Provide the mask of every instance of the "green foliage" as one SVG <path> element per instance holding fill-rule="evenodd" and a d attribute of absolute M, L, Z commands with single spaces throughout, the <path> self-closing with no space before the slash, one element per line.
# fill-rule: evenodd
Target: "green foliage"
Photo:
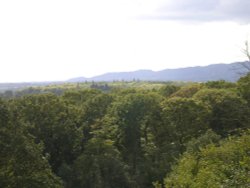
<path fill-rule="evenodd" d="M 69 164 L 73 162 L 73 161 L 81 150 L 81 146 L 82 132 L 79 121 L 76 107 L 68 106 L 56 96 L 51 94 L 42 94 L 40 95 L 27 96 L 18 100 L 14 103 L 16 110 L 18 114 L 17 118 L 27 123 L 27 129 L 35 138 L 37 143 L 43 143 L 45 148 L 44 149 L 44 153 L 49 153 L 49 161 L 52 167 L 54 172 L 57 172 L 58 168 L 65 162 Z"/>
<path fill-rule="evenodd" d="M 94 89 L 89 89 L 87 90 L 73 90 L 67 91 L 62 95 L 64 96 L 62 96 L 65 101 L 70 104 L 76 105 L 80 106 L 78 105 L 83 105 L 86 101 L 97 95 L 101 93 L 101 91 Z"/>
<path fill-rule="evenodd" d="M 10 118 L 10 113 L 7 107 L 7 104 L 3 101 L 0 99 L 0 125 L 1 127 L 8 123 Z"/>
<path fill-rule="evenodd" d="M 250 149 L 250 134 L 245 134 L 244 136 L 238 137 L 228 139 L 222 142 L 220 146 L 210 145 L 208 147 L 204 147 L 198 154 L 190 153 L 185 153 L 181 159 L 179 160 L 178 165 L 174 168 L 172 173 L 164 180 L 166 188 L 171 187 L 212 187 L 216 188 L 223 187 L 249 187 L 250 183 L 249 171 L 250 165 L 250 157 L 249 153 Z"/>
<path fill-rule="evenodd" d="M 5 105 L 0 101 L 0 113 L 7 113 L 3 116 L 0 116 L 0 149 L 1 147 L 0 156 L 0 187 L 13 188 L 41 188 L 46 187 L 57 188 L 62 187 L 62 183 L 58 177 L 53 174 L 46 158 L 42 155 L 43 147 L 39 144 L 35 144 L 34 140 L 30 135 L 26 133 L 24 129 L 25 125 L 20 124 L 14 124 L 11 119 L 10 113 Z"/>
<path fill-rule="evenodd" d="M 179 97 L 186 98 L 190 98 L 202 88 L 202 84 L 189 84 L 191 85 L 184 86 L 170 96 L 174 97 Z"/>
<path fill-rule="evenodd" d="M 250 73 L 247 74 L 247 75 L 239 79 L 238 83 L 238 87 L 240 92 L 244 99 L 248 101 L 248 105 L 250 106 L 250 88 L 249 90 L 250 86 Z"/>
<path fill-rule="evenodd" d="M 27 188 L 35 188 L 52 187 L 50 188 L 62 187 L 62 184 L 59 178 L 54 175 L 51 170 L 46 158 L 42 154 L 42 148 L 38 145 L 31 141 L 31 139 L 17 134 L 21 134 L 19 133 L 7 135 L 5 130 L 4 142 L 1 140 L 0 167 L 0 187 Z"/>
<path fill-rule="evenodd" d="M 237 86 L 236 84 L 231 82 L 227 82 L 223 80 L 219 80 L 221 81 L 209 81 L 204 84 L 206 87 L 212 89 L 212 88 L 217 89 L 229 89 L 236 88 Z"/>
<path fill-rule="evenodd" d="M 198 152 L 203 148 L 210 144 L 218 144 L 221 138 L 222 137 L 216 134 L 216 133 L 209 129 L 210 130 L 207 130 L 205 134 L 203 134 L 197 138 L 192 138 L 188 143 L 187 141 L 186 147 L 186 151 L 190 153 L 193 153 Z"/>
<path fill-rule="evenodd" d="M 201 134 L 206 131 L 208 125 L 207 120 L 210 114 L 209 110 L 205 107 L 198 101 L 192 99 L 175 97 L 167 99 L 161 103 L 162 110 L 161 115 L 161 122 L 157 124 L 154 128 L 152 132 L 154 136 L 155 147 L 152 159 L 155 162 L 151 165 L 158 171 L 154 171 L 154 176 L 158 177 L 158 179 L 153 179 L 152 183 L 157 180 L 162 180 L 164 175 L 165 174 L 171 172 L 171 166 L 180 155 L 185 151 L 186 147 L 186 143 L 193 138 L 197 137 Z"/>
<path fill-rule="evenodd" d="M 184 144 L 192 138 L 194 138 L 203 133 L 207 130 L 208 126 L 207 121 L 209 119 L 210 115 L 209 109 L 204 106 L 200 102 L 193 99 L 174 97 L 176 98 L 171 98 L 166 100 L 162 103 L 163 111 L 163 120 L 165 127 L 166 134 L 171 140 L 172 145 L 176 146 L 176 149 L 183 153 L 184 149 Z"/>
<path fill-rule="evenodd" d="M 122 158 L 130 168 L 130 173 L 137 184 L 143 187 L 146 183 L 151 185 L 151 177 L 148 175 L 153 171 L 152 167 L 153 163 L 149 161 L 151 161 L 154 156 L 155 149 L 154 142 L 154 136 L 153 131 L 157 126 L 160 120 L 160 106 L 161 96 L 150 93 L 143 94 L 136 92 L 130 92 L 128 93 L 123 93 L 121 97 L 119 95 L 113 103 L 107 114 L 104 119 L 106 131 L 103 133 L 106 135 L 112 135 L 109 138 L 115 141 L 115 145 L 121 153 Z M 145 164 L 151 164 L 148 166 Z M 147 172 L 144 170 L 147 169 Z"/>
<path fill-rule="evenodd" d="M 72 179 L 72 187 L 77 187 L 100 188 L 118 188 L 116 187 L 124 188 L 128 188 L 132 185 L 130 181 L 127 173 L 126 166 L 122 163 L 119 152 L 113 145 L 113 142 L 109 140 L 91 139 L 87 145 L 83 154 L 79 156 L 75 162 L 73 167 L 74 175 Z"/>
<path fill-rule="evenodd" d="M 98 131 L 101 129 L 102 125 L 102 119 L 106 114 L 106 112 L 108 108 L 112 102 L 113 101 L 113 97 L 111 95 L 105 94 L 100 94 L 96 95 L 87 100 L 83 106 L 83 112 L 80 118 L 83 123 L 83 130 L 84 140 L 87 141 L 94 136 L 93 135 L 93 134 L 97 134 L 97 130 Z"/>
<path fill-rule="evenodd" d="M 159 91 L 161 95 L 166 96 L 164 97 L 169 97 L 179 90 L 181 87 L 176 85 L 170 84 L 172 85 L 168 84 L 167 85 L 161 88 L 160 89 Z"/>
<path fill-rule="evenodd" d="M 247 129 L 250 125 L 249 80 L 247 76 L 240 79 L 237 84 L 220 81 L 204 83 L 176 83 L 146 82 L 137 81 L 129 82 L 95 83 L 73 83 L 31 88 L 17 92 L 7 92 L 2 94 L 4 100 L 0 99 L 0 187 L 54 187 L 79 188 L 83 187 L 120 188 L 148 188 L 164 186 L 164 177 L 166 187 L 247 187 L 249 183 L 249 178 L 246 172 L 249 171 L 249 135 Z M 99 89 L 89 89 L 94 86 Z"/>
<path fill-rule="evenodd" d="M 249 127 L 249 109 L 247 105 L 247 102 L 239 96 L 238 96 L 236 92 L 230 90 L 220 89 L 202 89 L 194 96 L 195 98 L 200 100 L 204 102 L 204 104 L 209 106 L 211 108 L 212 114 L 212 115 L 209 122 L 212 129 L 213 130 L 217 133 L 221 135 L 225 135 L 230 134 L 234 132 L 239 128 L 245 128 Z"/>
<path fill-rule="evenodd" d="M 147 143 L 147 137 L 148 123 L 151 119 L 153 117 L 154 109 L 157 108 L 157 99 L 155 99 L 154 95 L 130 94 L 128 95 L 116 102 L 112 107 L 111 112 L 115 119 L 114 119 L 117 132 L 117 136 L 116 143 L 118 147 L 121 151 L 123 155 L 125 161 L 132 165 L 134 173 L 137 169 L 137 165 L 138 161 L 142 156 L 142 136 Z"/>

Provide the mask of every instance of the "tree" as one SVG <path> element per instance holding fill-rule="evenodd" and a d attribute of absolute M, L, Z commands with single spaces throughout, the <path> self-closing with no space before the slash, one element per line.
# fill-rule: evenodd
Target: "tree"
<path fill-rule="evenodd" d="M 212 89 L 212 88 L 217 89 L 232 89 L 237 87 L 237 86 L 236 84 L 231 82 L 227 82 L 223 80 L 218 80 L 220 81 L 209 81 L 204 84 L 206 87 Z"/>
<path fill-rule="evenodd" d="M 192 84 L 185 86 L 181 87 L 181 88 L 170 96 L 174 97 L 190 98 L 194 95 L 194 94 L 198 92 L 202 87 L 202 85 L 200 84 L 194 83 L 196 84 Z"/>
<path fill-rule="evenodd" d="M 45 187 L 52 188 L 58 188 L 62 187 L 62 182 L 57 176 L 53 174 L 49 164 L 46 157 L 42 154 L 43 150 L 43 145 L 34 143 L 34 138 L 26 132 L 25 128 L 27 125 L 20 123 L 14 123 L 12 120 L 12 113 L 8 110 L 6 105 L 0 100 L 0 149 L 0 187 L 25 188 L 41 188 Z"/>
<path fill-rule="evenodd" d="M 241 76 L 243 76 L 249 73 L 250 71 L 250 57 L 249 44 L 248 39 L 245 43 L 245 47 L 246 48 L 242 49 L 243 54 L 246 56 L 247 59 L 248 60 L 240 63 L 239 62 L 240 66 L 235 67 L 235 71 L 237 71 L 237 73 Z"/>
<path fill-rule="evenodd" d="M 92 89 L 88 89 L 84 90 L 70 90 L 64 93 L 62 97 L 67 103 L 74 105 L 81 106 L 87 101 L 91 99 L 97 95 L 101 93 L 101 91 L 100 90 Z"/>
<path fill-rule="evenodd" d="M 57 96 L 53 94 L 40 94 L 38 95 L 26 96 L 22 98 L 15 100 L 12 105 L 15 110 L 17 121 L 22 121 L 26 123 L 28 132 L 35 137 L 36 143 L 44 143 L 44 153 L 49 155 L 49 162 L 52 167 L 53 172 L 57 173 L 60 166 L 64 163 L 68 164 L 72 164 L 75 159 L 79 154 L 81 150 L 82 138 L 82 130 L 80 125 L 79 118 L 78 109 L 73 106 L 68 105 L 62 100 Z"/>
<path fill-rule="evenodd" d="M 85 103 L 83 106 L 82 111 L 83 111 L 80 117 L 80 121 L 82 122 L 83 130 L 84 142 L 86 142 L 91 138 L 92 138 L 94 133 L 97 133 L 94 131 L 98 131 L 98 129 L 101 129 L 102 125 L 102 119 L 106 114 L 108 108 L 113 100 L 113 97 L 110 95 L 101 93 L 91 98 L 87 101 Z"/>
<path fill-rule="evenodd" d="M 198 137 L 198 136 L 206 131 L 208 127 L 207 119 L 211 116 L 208 108 L 200 102 L 193 99 L 175 97 L 166 100 L 162 103 L 163 113 L 163 118 L 165 129 L 165 137 L 168 141 L 168 143 L 175 147 L 175 152 L 180 153 L 184 152 L 185 148 L 185 144 L 192 138 Z"/>
<path fill-rule="evenodd" d="M 178 163 L 178 165 L 173 168 L 173 172 L 165 178 L 165 188 L 184 187 L 210 187 L 214 188 L 221 187 L 249 187 L 250 183 L 249 175 L 250 161 L 249 150 L 250 152 L 250 137 L 249 132 L 239 137 L 230 138 L 222 142 L 220 146 L 217 146 L 213 144 L 202 148 L 200 152 L 196 153 L 185 153 L 181 158 Z"/>
<path fill-rule="evenodd" d="M 31 137 L 24 136 L 22 132 L 13 133 L 6 130 L 1 130 L 0 134 L 2 138 L 0 142 L 1 147 L 0 158 L 0 187 L 26 188 L 41 188 L 45 187 L 56 188 L 62 187 L 62 182 L 57 176 L 53 174 L 51 169 L 46 158 L 42 154 L 43 148 L 39 145 L 35 144 Z"/>
<path fill-rule="evenodd" d="M 244 99 L 248 101 L 248 105 L 250 106 L 250 88 L 249 90 L 250 86 L 250 73 L 245 76 L 240 78 L 237 83 L 238 85 L 238 89 L 241 95 Z"/>
<path fill-rule="evenodd" d="M 78 157 L 73 166 L 74 175 L 72 179 L 71 187 L 77 187 L 100 188 L 118 188 L 116 187 L 124 188 L 128 188 L 132 185 L 129 178 L 125 164 L 123 164 L 121 160 L 119 151 L 113 146 L 113 142 L 110 140 L 105 140 L 93 138 L 88 143 L 83 154 Z"/>
<path fill-rule="evenodd" d="M 250 71 L 250 54 L 249 47 L 249 43 L 247 40 L 245 43 L 245 49 L 242 50 L 246 57 L 247 57 L 248 61 L 241 63 L 242 67 L 247 71 L 248 74 Z"/>
<path fill-rule="evenodd" d="M 172 97 L 163 101 L 161 104 L 162 111 L 161 114 L 161 123 L 157 125 L 155 132 L 154 130 L 155 138 L 155 152 L 154 154 L 155 158 L 151 158 L 155 161 L 153 166 L 155 170 L 152 176 L 159 179 L 153 179 L 152 183 L 153 182 L 163 179 L 166 173 L 170 173 L 172 164 L 175 163 L 176 159 L 186 150 L 186 146 L 187 142 L 194 138 L 196 138 L 207 130 L 208 126 L 207 119 L 209 119 L 210 113 L 209 109 L 200 102 L 196 100 L 189 98 Z"/>
<path fill-rule="evenodd" d="M 156 177 L 148 175 L 155 171 L 153 166 L 155 155 L 154 151 L 155 149 L 154 142 L 155 140 L 153 131 L 156 131 L 158 125 L 160 120 L 160 107 L 159 105 L 162 98 L 161 96 L 150 93 L 140 94 L 142 93 L 136 92 L 122 93 L 122 96 L 117 96 L 107 114 L 103 120 L 104 124 L 104 130 L 103 137 L 113 140 L 115 145 L 120 152 L 123 160 L 129 167 L 130 174 L 134 180 L 139 186 L 144 187 L 151 186 L 151 180 Z"/>
<path fill-rule="evenodd" d="M 227 136 L 228 134 L 232 134 L 240 128 L 244 129 L 245 128 L 249 127 L 249 109 L 245 100 L 239 96 L 237 94 L 234 90 L 224 89 L 203 89 L 198 92 L 194 97 L 202 101 L 203 103 L 211 108 L 212 115 L 210 116 L 209 123 L 210 128 L 218 134 L 223 136 Z"/>
<path fill-rule="evenodd" d="M 116 143 L 123 156 L 125 161 L 132 167 L 132 173 L 136 173 L 140 158 L 142 157 L 142 143 L 143 137 L 147 143 L 147 134 L 148 126 L 147 122 L 149 121 L 153 111 L 152 110 L 157 103 L 154 96 L 150 95 L 134 94 L 128 94 L 122 99 L 116 102 L 112 108 L 112 112 L 114 113 L 115 120 L 117 128 L 117 138 Z"/>
<path fill-rule="evenodd" d="M 167 84 L 167 85 L 162 87 L 161 89 L 160 87 L 159 93 L 165 97 L 169 97 L 180 89 L 180 86 L 179 86 L 172 84 Z"/>

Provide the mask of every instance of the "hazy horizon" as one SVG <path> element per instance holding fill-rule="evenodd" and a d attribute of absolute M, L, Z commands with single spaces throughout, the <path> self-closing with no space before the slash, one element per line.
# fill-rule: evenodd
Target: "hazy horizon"
<path fill-rule="evenodd" d="M 0 1 L 0 58 L 1 66 L 0 83 L 7 82 L 61 81 L 76 77 L 91 77 L 109 72 L 123 72 L 147 69 L 155 71 L 166 69 L 208 65 L 222 63 L 230 63 L 247 60 L 242 51 L 244 43 L 249 37 L 250 25 L 248 13 L 250 2 L 246 0 L 216 0 L 205 2 L 198 0 L 181 0 L 177 1 L 169 0 L 95 0 L 91 1 L 45 0 L 40 2 L 29 0 L 20 1 L 19 0 Z"/>
<path fill-rule="evenodd" d="M 175 68 L 167 68 L 158 70 L 146 69 L 139 69 L 127 71 L 112 71 L 106 72 L 88 77 L 83 75 L 79 76 L 74 76 L 66 79 L 60 80 L 41 80 L 35 81 L 31 80 L 23 81 L 3 82 L 0 82 L 0 84 L 11 84 L 28 83 L 51 83 L 56 82 L 54 83 L 61 82 L 67 82 L 73 80 L 74 80 L 73 82 L 79 82 L 77 81 L 76 80 L 78 79 L 83 80 L 81 79 L 86 79 L 86 81 L 94 81 L 90 79 L 94 79 L 94 80 L 98 77 L 102 77 L 108 74 L 112 75 L 112 77 L 116 75 L 117 74 L 118 78 L 120 74 L 120 77 L 122 73 L 130 73 L 128 74 L 135 73 L 141 71 L 151 71 L 156 73 L 161 71 L 174 70 L 180 71 L 180 69 L 192 68 L 196 68 L 200 67 L 205 68 L 214 65 L 231 65 L 236 64 L 240 65 L 240 63 L 243 63 L 243 61 L 241 62 L 223 63 L 210 64 L 206 65 L 199 66 L 190 66 Z M 131 77 L 130 80 L 136 79 Z M 220 70 L 223 71 L 225 71 L 225 69 Z M 105 80 L 104 80 L 100 82 L 105 82 Z M 237 70 L 235 66 L 235 71 Z M 249 61 L 244 61 L 244 62 L 248 62 Z M 180 75 L 175 75 L 178 76 L 182 76 Z M 154 81 L 154 79 L 150 80 L 153 81 Z M 211 75 L 211 79 L 213 79 L 212 77 Z M 160 80 L 158 81 L 162 81 L 164 80 Z M 245 68 L 243 67 L 242 67 L 243 69 Z M 238 73 L 236 72 L 235 72 L 236 74 Z M 116 78 L 113 79 L 116 80 Z M 127 79 L 125 78 L 124 78 L 125 80 Z M 136 78 L 139 79 L 141 78 Z M 144 81 L 146 81 L 145 79 Z M 150 81 L 149 79 L 148 81 Z M 165 81 L 167 81 L 166 79 Z M 171 81 L 170 79 L 169 81 Z"/>

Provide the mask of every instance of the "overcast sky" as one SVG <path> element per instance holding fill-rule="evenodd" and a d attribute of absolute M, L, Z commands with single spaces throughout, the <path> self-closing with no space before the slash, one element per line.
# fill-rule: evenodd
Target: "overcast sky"
<path fill-rule="evenodd" d="M 119 71 L 130 71 L 140 69 L 148 69 L 155 70 L 221 63 L 228 63 L 246 60 L 241 50 L 244 46 L 245 41 L 250 33 L 250 0 L 211 0 L 207 1 L 201 0 L 38 0 L 0 0 L 0 7 L 0 82 L 44 81 L 49 80 L 64 80 L 74 77 L 84 76 L 89 77 L 108 72 Z"/>

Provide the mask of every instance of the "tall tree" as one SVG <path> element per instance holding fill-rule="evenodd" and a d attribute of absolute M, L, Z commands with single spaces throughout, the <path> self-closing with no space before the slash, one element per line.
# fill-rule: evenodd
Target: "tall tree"
<path fill-rule="evenodd" d="M 11 112 L 9 112 L 5 104 L 0 100 L 0 149 L 1 147 L 0 156 L 0 187 L 23 188 L 44 188 L 42 187 L 57 188 L 62 187 L 62 182 L 57 176 L 53 174 L 49 165 L 46 157 L 42 154 L 43 148 L 41 144 L 37 144 L 34 142 L 34 138 L 27 133 L 25 124 L 13 122 L 11 118 Z"/>
<path fill-rule="evenodd" d="M 153 123 L 157 124 L 157 118 L 160 114 L 158 110 L 159 109 L 159 100 L 161 100 L 161 97 L 157 95 L 150 94 L 129 93 L 117 98 L 113 104 L 104 120 L 106 124 L 107 130 L 106 133 L 111 134 L 111 138 L 115 141 L 115 145 L 121 153 L 123 160 L 127 163 L 130 168 L 130 173 L 137 182 L 141 186 L 145 183 L 144 172 L 146 164 L 145 163 L 145 156 L 151 152 L 149 150 L 153 144 L 154 145 L 152 137 L 153 136 L 152 131 L 154 127 Z"/>
<path fill-rule="evenodd" d="M 73 172 L 74 176 L 72 178 L 71 183 L 71 187 L 75 187 L 102 188 L 116 188 L 118 187 L 123 188 L 127 188 L 132 187 L 132 183 L 129 178 L 126 168 L 125 164 L 122 163 L 119 152 L 113 145 L 113 142 L 110 140 L 105 140 L 93 138 L 87 144 L 84 152 L 77 159 L 74 164 L 73 168 Z"/>
<path fill-rule="evenodd" d="M 78 109 L 70 105 L 66 105 L 66 103 L 57 96 L 52 94 L 42 94 L 38 95 L 26 96 L 22 98 L 15 101 L 13 105 L 16 107 L 16 113 L 18 118 L 27 123 L 28 127 L 27 128 L 30 134 L 34 136 L 37 143 L 44 143 L 44 153 L 46 153 L 50 156 L 49 161 L 52 167 L 53 171 L 57 173 L 59 167 L 64 163 L 71 164 L 78 155 L 81 150 L 82 135 L 82 131 L 80 125 L 79 118 Z"/>
<path fill-rule="evenodd" d="M 185 144 L 192 138 L 197 137 L 206 131 L 208 127 L 207 121 L 210 116 L 210 110 L 200 102 L 193 99 L 183 98 L 175 97 L 177 98 L 171 98 L 166 100 L 162 103 L 163 113 L 163 118 L 165 129 L 165 134 L 168 140 L 168 144 L 170 144 L 176 147 L 175 150 L 180 153 L 184 152 L 185 148 Z"/>
<path fill-rule="evenodd" d="M 201 100 L 206 105 L 210 106 L 212 114 L 212 115 L 209 121 L 210 127 L 217 133 L 221 135 L 225 136 L 232 133 L 238 129 L 239 128 L 244 128 L 249 127 L 249 109 L 247 105 L 247 102 L 237 94 L 234 90 L 218 89 L 203 89 L 198 92 L 195 96 L 195 98 Z"/>

